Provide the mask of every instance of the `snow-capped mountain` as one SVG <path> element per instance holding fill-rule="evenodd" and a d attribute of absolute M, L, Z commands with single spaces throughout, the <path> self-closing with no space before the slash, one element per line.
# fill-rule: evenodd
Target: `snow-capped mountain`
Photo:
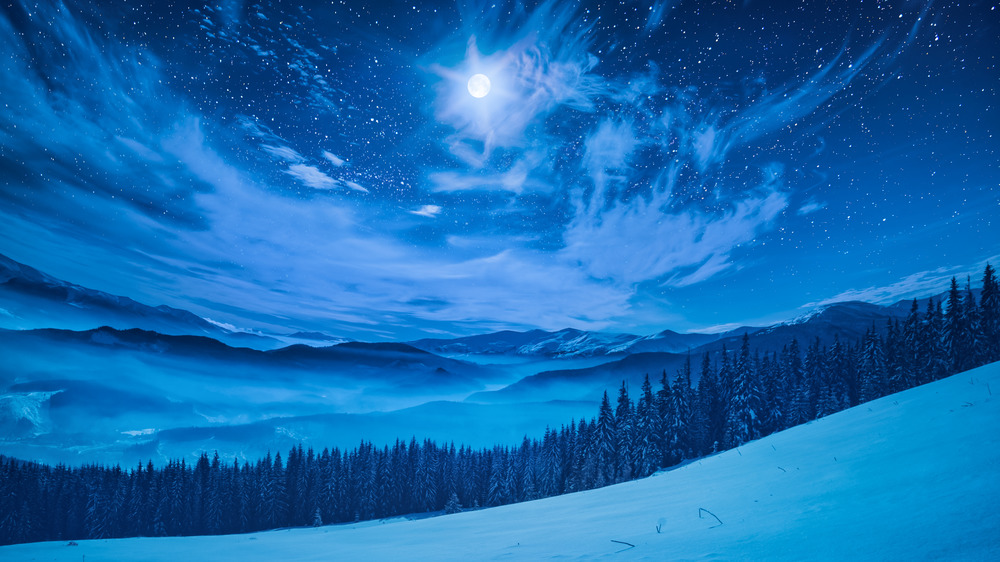
<path fill-rule="evenodd" d="M 745 333 L 751 334 L 762 351 L 773 349 L 768 343 L 773 341 L 777 350 L 794 336 L 801 342 L 807 342 L 817 337 L 824 339 L 838 336 L 841 340 L 853 342 L 873 326 L 880 331 L 885 329 L 887 320 L 905 318 L 910 306 L 893 305 L 888 307 L 864 302 L 841 302 L 820 307 L 791 321 L 764 327 L 745 326 L 721 333 L 679 333 L 669 330 L 646 336 L 565 329 L 555 332 L 536 330 L 521 332 L 506 331 L 452 339 L 425 339 L 409 342 L 415 347 L 440 354 L 507 355 L 559 358 L 586 357 L 620 357 L 638 353 L 672 353 L 716 351 L 725 343 L 730 350 Z"/>
<path fill-rule="evenodd" d="M 425 339 L 409 342 L 415 347 L 438 353 L 482 355 L 512 355 L 557 358 L 620 356 L 632 353 L 657 351 L 668 352 L 679 352 L 719 338 L 711 334 L 682 334 L 669 330 L 648 336 L 563 329 L 555 332 L 536 330 L 524 332 L 506 331 L 452 339 Z"/>

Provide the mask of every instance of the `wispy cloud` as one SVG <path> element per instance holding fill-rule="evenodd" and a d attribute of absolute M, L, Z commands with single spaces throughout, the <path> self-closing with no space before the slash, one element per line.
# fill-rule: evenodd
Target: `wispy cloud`
<path fill-rule="evenodd" d="M 602 198 L 581 201 L 576 217 L 564 234 L 566 246 L 559 254 L 565 259 L 580 263 L 593 276 L 630 284 L 662 278 L 666 285 L 681 287 L 703 281 L 733 266 L 731 256 L 735 248 L 752 242 L 759 233 L 770 226 L 787 205 L 787 195 L 774 186 L 728 204 L 725 211 L 711 214 L 691 208 L 679 211 L 671 211 L 671 194 L 674 178 L 668 176 L 663 187 L 654 191 L 650 198 L 640 198 L 627 202 L 618 202 L 609 208 L 601 206 Z"/>
<path fill-rule="evenodd" d="M 408 211 L 412 214 L 422 216 L 429 218 L 434 218 L 438 216 L 442 211 L 442 207 L 437 205 L 427 204 L 428 205 L 423 205 L 418 208 L 419 209 Z"/>
<path fill-rule="evenodd" d="M 914 273 L 907 276 L 897 282 L 881 286 L 871 286 L 860 289 L 851 289 L 821 301 L 804 304 L 801 308 L 812 308 L 841 302 L 860 301 L 878 304 L 891 304 L 905 299 L 922 298 L 942 293 L 948 289 L 952 276 L 964 281 L 967 277 L 971 279 L 974 287 L 980 281 L 987 263 L 997 264 L 1000 260 L 1000 256 L 994 256 L 973 265 L 943 267 Z"/>
<path fill-rule="evenodd" d="M 284 161 L 294 163 L 300 163 L 304 161 L 303 156 L 293 149 L 287 146 L 275 146 L 267 144 L 261 144 L 262 148 L 268 153 L 277 158 Z"/>
<path fill-rule="evenodd" d="M 296 33 L 312 18 L 299 9 L 288 9 L 280 4 L 255 4 L 255 18 L 250 21 L 241 21 L 244 2 L 236 0 L 215 4 L 206 4 L 194 10 L 200 30 L 206 38 L 234 51 L 244 51 L 251 55 L 259 74 L 258 80 L 269 80 L 282 85 L 294 84 L 309 94 L 301 98 L 311 110 L 336 115 L 339 111 L 338 88 L 324 68 L 327 63 L 323 57 L 323 52 L 333 49 L 316 36 Z M 274 24 L 266 13 L 278 12 L 276 19 L 282 23 Z"/>
<path fill-rule="evenodd" d="M 322 155 L 326 160 L 332 164 L 337 167 L 341 167 L 346 165 L 347 163 L 345 160 L 334 154 L 328 151 L 323 151 Z"/>
<path fill-rule="evenodd" d="M 550 185 L 531 175 L 531 170 L 534 166 L 534 157 L 527 157 L 517 161 L 508 170 L 498 173 L 493 173 L 454 171 L 442 171 L 429 173 L 428 179 L 431 183 L 433 191 L 440 192 L 486 191 L 503 191 L 518 195 L 527 192 L 547 192 L 553 190 Z"/>
<path fill-rule="evenodd" d="M 302 164 L 293 164 L 287 169 L 286 173 L 296 178 L 306 185 L 315 189 L 332 189 L 337 187 L 339 182 L 313 166 Z"/>
<path fill-rule="evenodd" d="M 669 11 L 677 4 L 679 0 L 655 0 L 648 8 L 648 17 L 646 22 L 644 28 L 647 33 L 657 29 L 662 25 L 664 18 Z M 645 2 L 640 2 L 639 5 L 645 5 Z"/>
<path fill-rule="evenodd" d="M 815 200 L 811 199 L 800 206 L 800 207 L 797 211 L 797 215 L 803 216 L 811 214 L 823 209 L 827 206 L 825 202 L 819 202 Z"/>

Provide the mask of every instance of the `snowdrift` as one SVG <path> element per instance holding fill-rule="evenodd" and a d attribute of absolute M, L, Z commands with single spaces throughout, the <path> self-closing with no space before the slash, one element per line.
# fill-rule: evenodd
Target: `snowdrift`
<path fill-rule="evenodd" d="M 416 520 L 396 520 L 219 537 L 154 538 L 27 544 L 0 548 L 2 560 L 126 560 L 451 560 L 575 558 L 606 558 L 666 560 L 745 559 L 790 560 L 815 559 L 853 559 L 904 560 L 929 559 L 1000 560 L 1000 471 L 1000 362 L 854 408 L 643 480 L 544 500 Z"/>

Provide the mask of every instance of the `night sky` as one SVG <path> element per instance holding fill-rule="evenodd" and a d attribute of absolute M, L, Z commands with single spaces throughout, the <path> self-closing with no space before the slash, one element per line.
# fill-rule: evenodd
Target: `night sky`
<path fill-rule="evenodd" d="M 500 329 L 574 328 L 636 332 L 707 330 L 790 319 L 819 304 L 855 299 L 884 303 L 944 291 L 951 275 L 978 280 L 987 260 L 1000 263 L 1000 143 L 997 101 L 1000 2 L 768 2 L 667 1 L 482 3 L 454 2 L 197 3 L 153 2 L 8 3 L 0 6 L 0 253 L 66 280 L 154 305 L 169 304 L 239 329 L 274 331 L 316 330 L 365 341 L 479 333 Z M 470 89 L 469 78 L 485 74 L 490 88 Z"/>

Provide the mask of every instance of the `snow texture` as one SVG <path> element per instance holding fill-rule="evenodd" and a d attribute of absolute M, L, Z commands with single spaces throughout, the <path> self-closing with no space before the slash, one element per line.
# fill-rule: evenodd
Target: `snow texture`
<path fill-rule="evenodd" d="M 0 548 L 0 560 L 148 560 L 434 560 L 584 558 L 671 560 L 835 560 L 1000 559 L 1000 513 L 994 508 L 1000 498 L 1000 400 L 1000 362 L 889 396 L 642 480 L 544 500 L 418 520 L 403 519 L 219 537 L 155 538 L 27 544 Z"/>

